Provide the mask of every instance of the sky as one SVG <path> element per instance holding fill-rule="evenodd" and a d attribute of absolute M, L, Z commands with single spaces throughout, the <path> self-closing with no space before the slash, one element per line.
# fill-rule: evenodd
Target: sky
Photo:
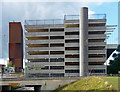
<path fill-rule="evenodd" d="M 22 22 L 23 29 L 24 27 L 24 21 L 27 20 L 33 20 L 50 19 L 64 19 L 64 15 L 79 15 L 81 6 L 82 7 L 88 7 L 89 9 L 89 14 L 106 14 L 107 21 L 107 25 L 117 25 L 118 23 L 118 4 L 117 0 L 109 0 L 109 2 L 106 0 L 99 0 L 99 2 L 96 2 L 96 0 L 86 0 L 86 2 L 83 2 L 83 0 L 69 0 L 69 2 L 66 0 L 58 0 L 56 3 L 55 0 L 51 0 L 51 2 L 48 2 L 48 0 L 40 1 L 42 0 L 20 0 L 18 3 L 18 0 L 1 0 L 4 2 L 0 3 L 0 30 L 0 58 L 2 58 L 7 59 L 9 55 L 8 56 L 8 51 L 9 33 L 9 22 L 14 22 L 12 21 L 18 22 L 18 21 Z M 107 41 L 109 43 L 117 43 L 118 39 L 118 32 L 116 28 Z"/>

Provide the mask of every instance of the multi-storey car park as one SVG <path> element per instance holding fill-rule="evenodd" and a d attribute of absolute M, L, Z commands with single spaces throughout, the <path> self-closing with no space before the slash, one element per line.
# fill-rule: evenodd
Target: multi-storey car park
<path fill-rule="evenodd" d="M 25 23 L 25 54 L 26 52 L 25 58 L 29 61 L 25 63 L 26 68 L 25 71 L 26 77 L 76 77 L 89 75 L 93 75 L 106 74 L 106 67 L 104 64 L 106 60 L 106 33 L 105 35 L 106 29 L 106 15 L 104 14 L 88 15 L 88 8 L 84 7 L 80 9 L 80 15 L 65 15 L 64 19 L 62 20 L 56 20 L 58 19 L 52 20 L 26 20 Z"/>

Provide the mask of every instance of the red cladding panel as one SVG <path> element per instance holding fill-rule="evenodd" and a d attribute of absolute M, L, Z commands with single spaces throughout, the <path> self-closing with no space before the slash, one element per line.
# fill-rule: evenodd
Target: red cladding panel
<path fill-rule="evenodd" d="M 23 66 L 22 67 L 23 61 L 23 33 L 22 26 L 20 22 L 10 22 L 9 25 L 9 58 L 13 63 L 16 67 L 22 68 Z"/>

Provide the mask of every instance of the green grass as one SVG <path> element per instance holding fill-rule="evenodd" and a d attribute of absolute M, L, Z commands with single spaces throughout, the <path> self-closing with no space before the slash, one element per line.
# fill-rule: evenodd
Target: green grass
<path fill-rule="evenodd" d="M 24 87 L 22 86 L 11 86 L 11 90 L 15 90 L 16 89 Z"/>
<path fill-rule="evenodd" d="M 89 90 L 89 92 L 95 92 L 95 90 L 102 90 L 100 91 L 106 90 L 110 91 L 114 90 L 118 90 L 118 77 L 105 77 L 99 76 L 101 77 L 92 76 L 94 77 L 83 78 L 75 82 L 68 85 L 66 85 L 60 88 L 56 89 L 56 91 L 54 92 L 64 92 L 66 90 L 74 90 L 74 92 L 78 92 L 79 90 L 83 91 L 81 90 Z"/>
<path fill-rule="evenodd" d="M 118 77 L 102 77 L 103 79 L 109 82 L 109 84 L 112 84 L 114 90 L 118 90 Z"/>

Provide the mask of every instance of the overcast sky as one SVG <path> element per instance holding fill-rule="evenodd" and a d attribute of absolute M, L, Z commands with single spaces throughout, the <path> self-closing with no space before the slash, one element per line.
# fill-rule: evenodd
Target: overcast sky
<path fill-rule="evenodd" d="M 107 2 L 108 0 L 99 0 L 99 2 L 96 2 L 96 0 L 84 0 L 87 2 L 79 2 L 82 0 L 74 0 L 77 2 L 73 2 L 74 1 L 72 0 L 68 0 L 72 2 L 66 2 L 68 1 L 66 0 L 58 0 L 58 2 L 54 2 L 56 0 L 51 0 L 52 2 L 47 2 L 47 0 L 44 0 L 44 2 L 42 2 L 39 0 L 20 0 L 18 3 L 18 0 L 3 0 L 2 4 L 1 2 L 0 4 L 0 8 L 2 11 L 0 10 L 1 14 L 0 17 L 2 18 L 2 22 L 1 22 L 0 23 L 0 28 L 2 28 L 2 30 L 0 30 L 0 58 L 5 57 L 3 58 L 8 58 L 8 50 L 9 32 L 9 22 L 14 21 L 18 21 L 22 22 L 22 25 L 24 25 L 24 20 L 32 20 L 49 19 L 64 19 L 64 15 L 78 15 L 81 7 L 83 7 L 87 6 L 89 9 L 89 13 L 92 14 L 107 14 L 107 24 L 117 25 L 118 13 L 118 3 L 112 1 L 118 1 L 116 0 L 110 0 Z M 117 29 L 116 32 L 113 33 L 113 35 L 108 42 L 111 43 L 117 43 L 118 38 L 117 33 Z M 116 36 L 116 37 L 113 36 L 117 35 Z M 0 18 L 0 22 L 1 20 Z M 64 2 L 61 2 L 62 1 Z M 113 2 L 110 2 L 111 1 Z M 2 5 L 2 8 L 1 7 Z"/>

